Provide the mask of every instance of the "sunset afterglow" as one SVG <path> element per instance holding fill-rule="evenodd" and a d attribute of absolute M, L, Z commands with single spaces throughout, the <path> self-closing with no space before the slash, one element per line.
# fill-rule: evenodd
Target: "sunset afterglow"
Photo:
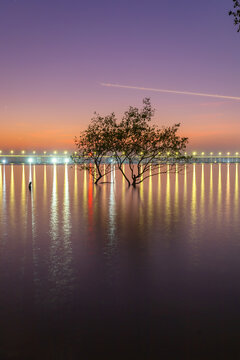
<path fill-rule="evenodd" d="M 55 148 L 73 150 L 73 137 L 87 126 L 95 111 L 104 115 L 114 111 L 120 117 L 129 105 L 139 106 L 145 96 L 150 97 L 156 111 L 156 124 L 165 125 L 181 122 L 181 132 L 190 138 L 189 149 L 220 150 L 238 151 L 240 129 L 239 120 L 240 94 L 239 63 L 240 51 L 238 34 L 233 29 L 232 19 L 227 16 L 230 0 L 221 1 L 215 10 L 215 2 L 201 2 L 197 4 L 186 0 L 179 2 L 152 2 L 122 1 L 118 4 L 105 0 L 100 2 L 58 1 L 3 1 L 0 6 L 1 57 L 0 62 L 1 83 L 0 88 L 0 116 L 1 122 L 0 143 L 2 149 L 51 150 Z M 137 88 L 111 88 L 100 84 L 128 84 Z M 185 93 L 218 94 L 217 97 L 200 97 Z M 155 92 L 150 89 L 169 89 L 170 92 Z M 173 92 L 185 92 L 184 96 Z"/>

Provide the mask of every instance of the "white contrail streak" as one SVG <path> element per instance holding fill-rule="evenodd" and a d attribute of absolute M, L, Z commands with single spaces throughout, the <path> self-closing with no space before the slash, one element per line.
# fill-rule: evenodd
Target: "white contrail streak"
<path fill-rule="evenodd" d="M 169 90 L 152 88 L 148 88 L 135 86 L 123 85 L 107 83 L 101 83 L 102 86 L 120 88 L 131 89 L 147 91 L 159 92 L 166 93 L 176 94 L 189 95 L 198 96 L 209 97 L 225 99 L 236 100 L 240 101 L 240 97 L 229 96 L 213 94 L 200 93 L 194 92 L 183 91 Z"/>

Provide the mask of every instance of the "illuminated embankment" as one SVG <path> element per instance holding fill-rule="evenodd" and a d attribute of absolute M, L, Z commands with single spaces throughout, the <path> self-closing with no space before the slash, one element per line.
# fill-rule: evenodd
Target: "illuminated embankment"
<path fill-rule="evenodd" d="M 29 152 L 24 151 L 16 152 L 12 150 L 8 152 L 4 152 L 0 150 L 0 163 L 5 164 L 30 164 L 28 163 L 37 164 L 73 164 L 72 155 L 77 158 L 77 153 L 70 153 L 66 151 L 62 152 L 58 151 L 49 152 L 49 153 L 45 151 L 41 153 L 42 152 L 35 152 L 37 151 Z M 190 156 L 188 162 L 193 163 L 240 163 L 240 153 L 237 152 L 233 153 L 228 152 L 226 153 L 219 152 L 217 153 L 194 152 L 190 153 L 185 153 L 186 156 Z M 171 157 L 172 156 L 162 158 L 159 155 L 159 158 L 162 162 L 171 163 L 176 161 L 176 159 Z M 109 156 L 105 156 L 104 159 L 105 163 L 114 162 L 113 158 Z"/>
<path fill-rule="evenodd" d="M 73 154 L 70 154 L 66 151 L 62 152 L 54 151 L 51 153 L 45 152 L 47 151 L 41 152 L 43 153 L 34 151 L 32 152 L 28 152 L 24 151 L 16 152 L 12 150 L 8 152 L 4 152 L 0 150 L 0 163 L 7 164 L 62 164 L 73 163 L 71 156 Z"/>

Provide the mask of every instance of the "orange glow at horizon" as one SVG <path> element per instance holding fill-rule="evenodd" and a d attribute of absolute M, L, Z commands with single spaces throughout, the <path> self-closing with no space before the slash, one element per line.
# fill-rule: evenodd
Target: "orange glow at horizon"
<path fill-rule="evenodd" d="M 5 128 L 0 133 L 0 149 L 10 151 L 12 148 L 16 151 L 33 151 L 33 149 L 37 151 L 41 150 L 42 151 L 46 149 L 48 151 L 56 149 L 59 150 L 75 150 L 74 137 L 76 133 L 77 136 L 82 129 L 77 128 L 72 130 L 72 133 L 68 133 L 63 129 L 53 129 L 45 130 L 41 132 L 32 131 L 29 129 L 27 133 L 21 133 L 17 131 L 13 131 L 10 135 Z M 231 149 L 240 150 L 239 137 L 240 129 L 236 129 L 236 131 L 233 135 L 231 128 L 230 130 L 227 124 L 215 129 L 196 129 L 195 131 L 186 126 L 183 126 L 180 132 L 180 136 L 185 136 L 189 138 L 189 142 L 187 148 L 192 149 L 197 148 L 204 151 L 206 148 L 219 149 L 228 149 L 230 143 Z"/>
<path fill-rule="evenodd" d="M 2 118 L 0 137 L 0 150 L 31 151 L 35 150 L 38 151 L 65 150 L 74 151 L 75 147 L 74 141 L 74 137 L 87 127 L 93 116 L 93 108 L 99 109 L 100 115 L 106 115 L 115 109 L 117 118 L 121 118 L 123 113 L 122 110 L 126 110 L 131 102 L 135 105 L 131 99 L 126 101 L 126 105 L 106 104 L 94 104 L 92 109 L 81 109 L 81 117 L 76 109 L 68 114 L 66 108 L 59 110 L 47 109 L 40 111 L 37 106 L 36 114 L 32 109 L 28 113 L 26 109 L 19 115 L 14 112 L 10 114 L 5 114 Z M 181 123 L 179 134 L 190 139 L 186 150 L 199 150 L 204 151 L 210 149 L 214 151 L 239 151 L 240 147 L 239 140 L 240 126 L 235 115 L 230 111 L 229 117 L 231 120 L 228 119 L 227 111 L 223 114 L 213 111 L 205 111 L 210 107 L 203 103 L 204 113 L 200 112 L 202 103 L 193 105 L 189 103 L 184 103 L 175 108 L 174 103 L 170 109 L 166 103 L 166 109 L 157 108 L 156 114 L 152 122 L 158 125 L 171 125 L 175 123 Z M 154 108 L 156 104 L 156 99 L 151 100 Z M 187 109 L 188 113 L 185 114 L 178 111 L 183 108 L 183 113 Z M 138 107 L 142 107 L 140 98 Z M 223 106 L 221 103 L 215 106 Z"/>

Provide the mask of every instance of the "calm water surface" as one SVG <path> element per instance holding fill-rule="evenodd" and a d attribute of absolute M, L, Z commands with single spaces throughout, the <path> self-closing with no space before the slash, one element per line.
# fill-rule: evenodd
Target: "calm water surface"
<path fill-rule="evenodd" d="M 240 358 L 239 342 L 240 338 L 240 208 L 239 177 L 240 169 L 237 164 L 216 165 L 193 165 L 176 174 L 162 174 L 143 183 L 136 189 L 129 189 L 121 176 L 115 170 L 109 179 L 111 183 L 95 186 L 88 174 L 69 166 L 48 166 L 0 165 L 0 322 L 1 326 L 0 359 L 90 359 L 104 355 L 106 359 L 232 359 Z M 33 183 L 32 192 L 28 190 L 29 178 Z"/>

